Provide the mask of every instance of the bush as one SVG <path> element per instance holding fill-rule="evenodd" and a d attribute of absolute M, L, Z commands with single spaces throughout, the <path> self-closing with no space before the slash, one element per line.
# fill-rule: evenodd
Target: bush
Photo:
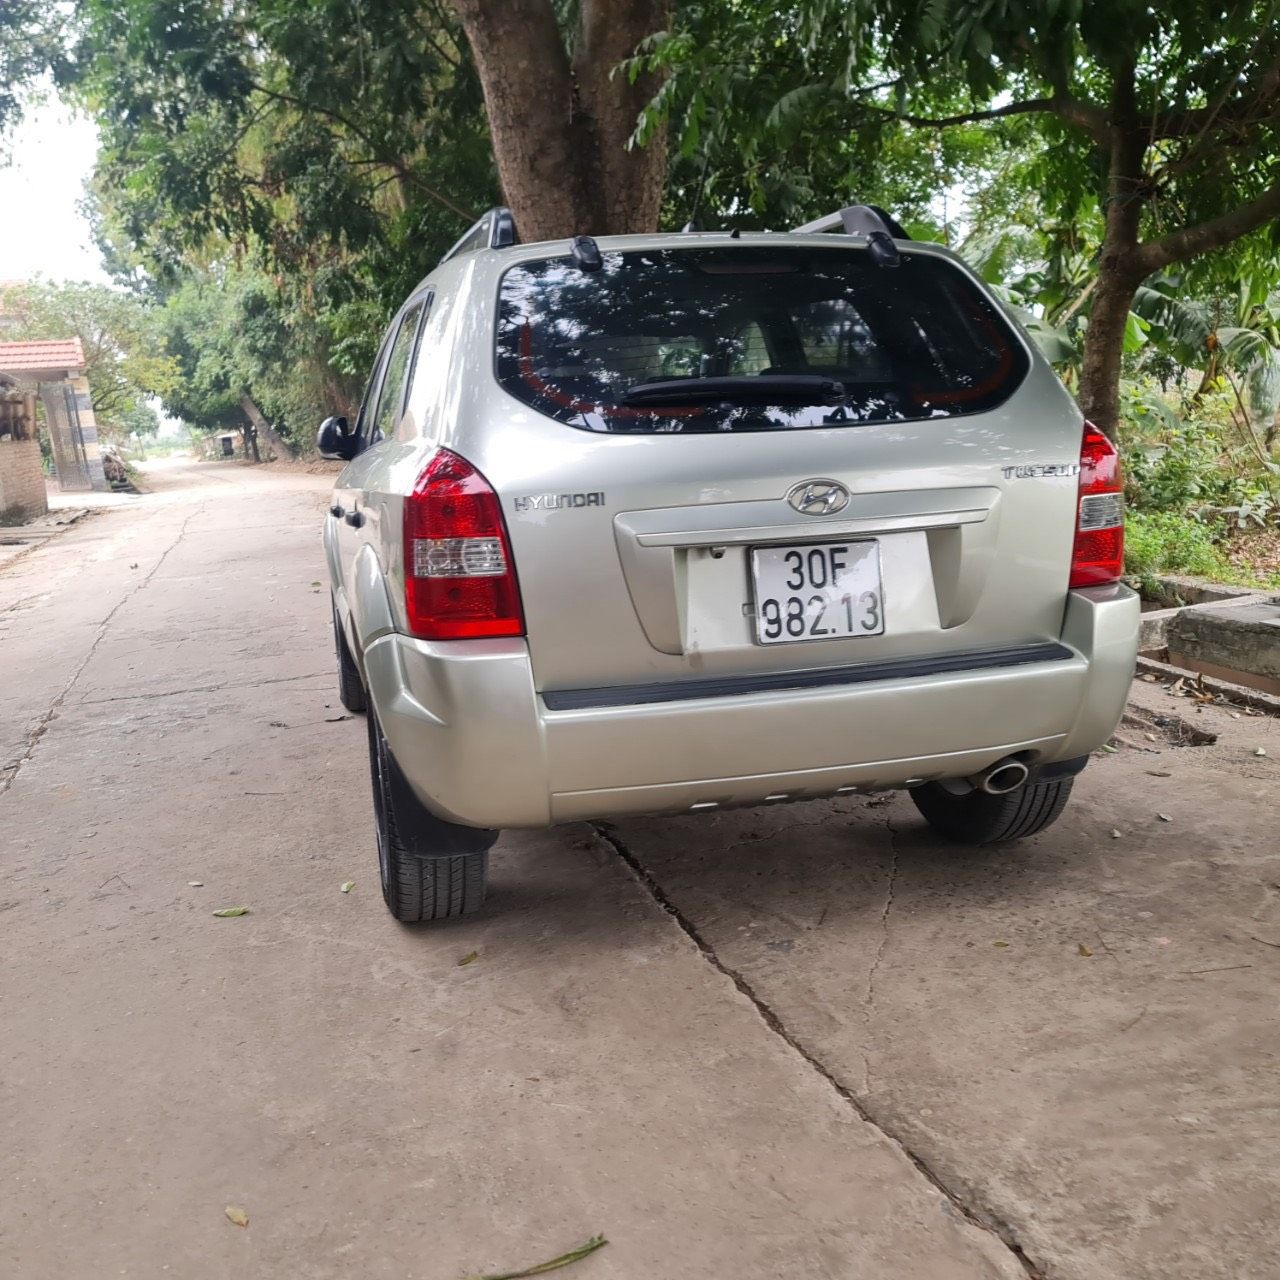
<path fill-rule="evenodd" d="M 1126 522 L 1125 560 L 1126 572 L 1141 577 L 1161 573 L 1183 573 L 1222 579 L 1233 572 L 1216 542 L 1222 532 L 1219 526 L 1202 523 L 1189 516 L 1174 512 L 1129 510 Z"/>
<path fill-rule="evenodd" d="M 1181 511 L 1199 502 L 1212 501 L 1220 495 L 1230 478 L 1218 469 L 1221 445 L 1211 428 L 1202 423 L 1188 421 L 1164 433 L 1164 442 L 1153 445 L 1141 441 L 1125 442 L 1123 463 L 1129 505 L 1140 510 L 1166 512 Z"/>

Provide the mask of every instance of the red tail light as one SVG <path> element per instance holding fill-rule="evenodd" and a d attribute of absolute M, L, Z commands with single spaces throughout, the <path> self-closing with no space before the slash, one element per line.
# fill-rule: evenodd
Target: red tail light
<path fill-rule="evenodd" d="M 524 634 L 524 623 L 512 556 L 498 497 L 483 476 L 468 461 L 442 448 L 431 457 L 405 504 L 403 527 L 407 622 L 411 634 L 428 640 L 518 636 Z"/>
<path fill-rule="evenodd" d="M 1086 421 L 1081 451 L 1077 525 L 1069 584 L 1071 588 L 1086 587 L 1113 582 L 1122 575 L 1124 555 L 1124 524 L 1123 487 L 1117 450 L 1110 440 L 1092 424 Z"/>

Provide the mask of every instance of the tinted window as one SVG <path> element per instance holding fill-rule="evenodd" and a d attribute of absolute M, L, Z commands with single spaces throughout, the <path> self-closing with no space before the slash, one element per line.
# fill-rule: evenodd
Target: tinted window
<path fill-rule="evenodd" d="M 997 307 L 955 266 L 931 255 L 903 253 L 898 269 L 878 268 L 863 251 L 749 247 L 731 250 L 683 249 L 605 253 L 601 271 L 583 273 L 567 258 L 539 260 L 512 267 L 502 278 L 497 334 L 497 376 L 504 389 L 541 412 L 578 428 L 613 432 L 693 432 L 782 429 L 945 418 L 993 409 L 1012 394 L 1030 366 L 1025 351 Z M 761 403 L 761 394 L 642 407 L 624 402 L 627 392 L 644 381 L 757 376 L 818 375 L 844 384 L 842 403 L 804 404 L 789 394 L 781 404 Z"/>
<path fill-rule="evenodd" d="M 405 391 L 406 377 L 423 309 L 421 303 L 405 313 L 386 360 L 386 370 L 376 405 L 368 420 L 368 444 L 374 444 L 391 436 L 398 421 Z"/>

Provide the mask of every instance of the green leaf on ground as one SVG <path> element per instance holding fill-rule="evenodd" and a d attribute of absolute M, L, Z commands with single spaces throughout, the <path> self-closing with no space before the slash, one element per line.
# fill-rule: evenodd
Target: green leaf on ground
<path fill-rule="evenodd" d="M 340 891 L 344 894 L 348 894 L 354 889 L 355 885 L 354 881 L 349 880 L 341 884 Z"/>
<path fill-rule="evenodd" d="M 463 957 L 457 962 L 457 966 L 461 967 L 469 965 L 475 962 L 478 958 L 479 952 L 473 951 Z"/>
<path fill-rule="evenodd" d="M 250 909 L 246 906 L 233 907 L 225 908 L 213 911 L 212 916 L 220 918 L 231 918 L 243 916 L 248 914 Z"/>
<path fill-rule="evenodd" d="M 521 1280 L 565 1267 L 586 1257 L 605 1245 L 607 1241 L 603 1235 L 593 1237 L 579 1247 L 546 1262 L 528 1268 L 510 1272 L 494 1273 L 471 1277 L 470 1280 Z"/>

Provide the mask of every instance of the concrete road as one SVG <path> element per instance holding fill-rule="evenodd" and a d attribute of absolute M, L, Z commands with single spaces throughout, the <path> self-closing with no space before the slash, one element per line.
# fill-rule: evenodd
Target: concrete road
<path fill-rule="evenodd" d="M 1216 746 L 1174 749 L 1158 733 L 1093 764 L 1063 822 L 1027 847 L 961 855 L 932 843 L 903 796 L 506 835 L 495 849 L 492 905 L 480 919 L 422 930 L 394 925 L 378 898 L 362 721 L 345 718 L 335 697 L 318 531 L 329 477 L 292 469 L 179 464 L 156 471 L 146 501 L 93 516 L 0 572 L 0 1108 L 0 1276 L 56 1280 L 110 1277 L 456 1277 L 531 1266 L 602 1232 L 611 1242 L 566 1276 L 701 1280 L 1262 1277 L 1279 1274 L 1275 977 L 1280 973 L 1278 726 L 1138 687 L 1139 700 L 1222 734 Z M 214 909 L 245 905 L 250 915 L 218 920 Z"/>

